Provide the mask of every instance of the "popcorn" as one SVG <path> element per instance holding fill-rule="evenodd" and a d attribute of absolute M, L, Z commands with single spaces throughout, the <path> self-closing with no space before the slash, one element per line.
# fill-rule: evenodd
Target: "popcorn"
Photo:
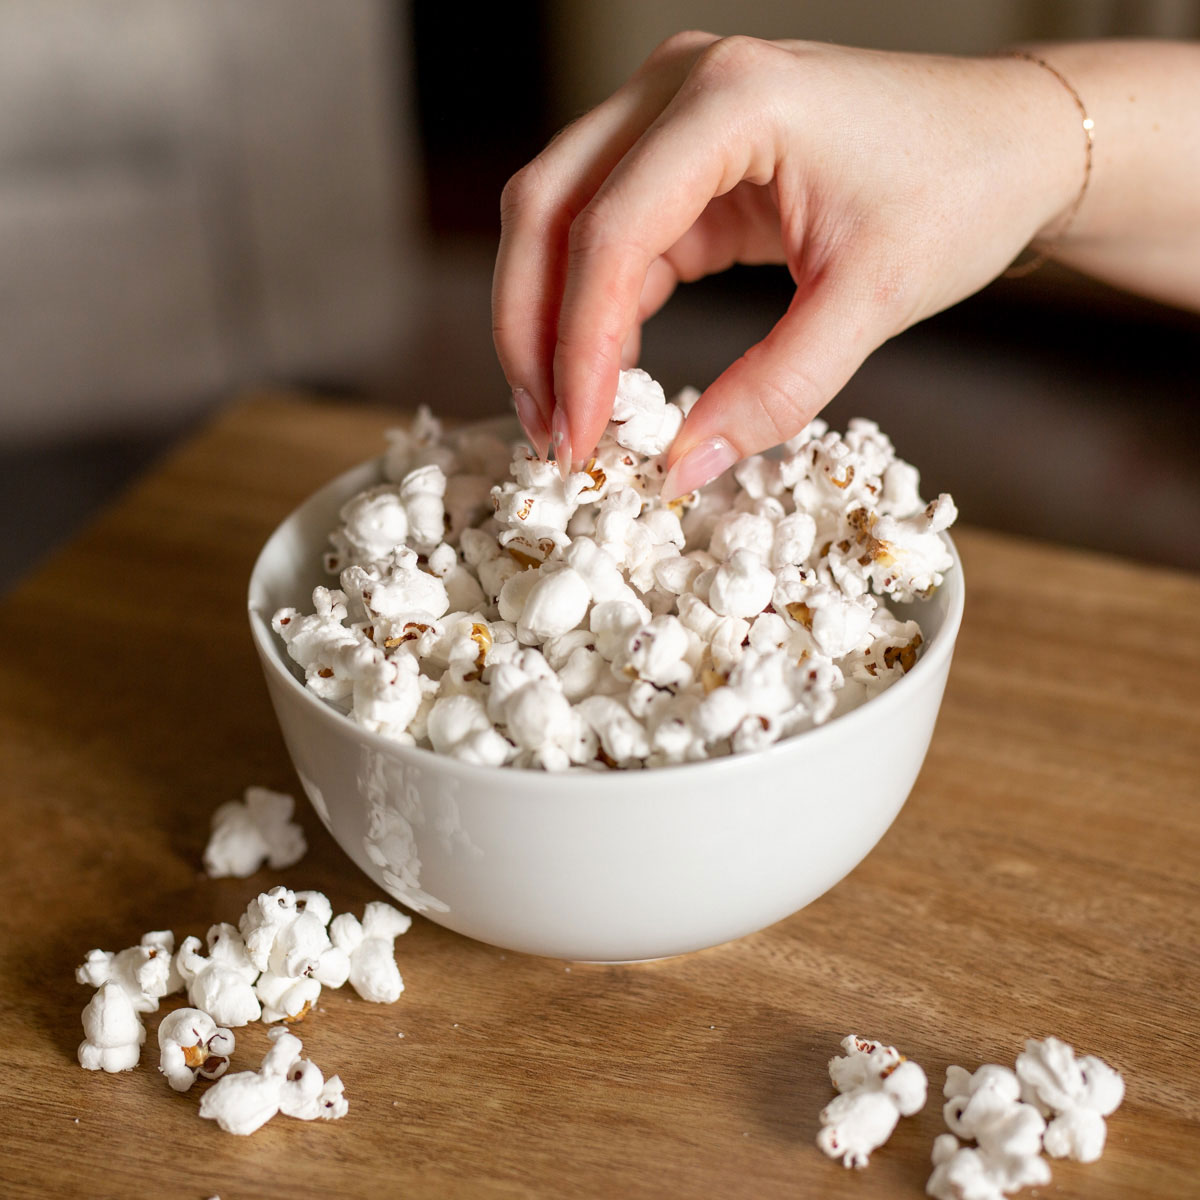
<path fill-rule="evenodd" d="M 961 1145 L 952 1134 L 942 1134 L 935 1139 L 932 1152 L 934 1171 L 926 1185 L 926 1193 L 938 1200 L 1000 1200 L 1025 1186 L 1038 1185 L 1049 1181 L 1049 1172 L 1039 1169 L 1045 1166 L 1038 1157 L 1026 1157 L 998 1162 L 978 1150 Z"/>
<path fill-rule="evenodd" d="M 339 516 L 344 525 L 333 542 L 334 548 L 327 561 L 331 570 L 357 562 L 367 562 L 383 558 L 397 545 L 405 542 L 409 531 L 408 515 L 397 489 L 382 485 L 356 496 L 341 509 Z"/>
<path fill-rule="evenodd" d="M 135 1013 L 157 1012 L 160 998 L 182 989 L 183 981 L 173 963 L 174 935 L 169 931 L 155 931 L 145 934 L 138 945 L 116 953 L 95 949 L 89 952 L 76 972 L 77 982 L 99 988 L 111 983 L 123 991 Z"/>
<path fill-rule="evenodd" d="M 513 746 L 495 730 L 482 702 L 470 695 L 459 694 L 442 697 L 435 701 L 429 715 L 427 734 L 434 749 L 465 761 L 481 765 L 501 765 L 512 757 Z"/>
<path fill-rule="evenodd" d="M 341 1118 L 349 1111 L 341 1079 L 335 1075 L 326 1080 L 319 1069 L 301 1055 L 302 1043 L 282 1026 L 268 1032 L 272 1045 L 258 1070 L 227 1074 L 236 1039 L 226 1024 L 244 1024 L 260 1015 L 267 1021 L 302 1018 L 324 985 L 339 987 L 349 979 L 362 998 L 381 1003 L 394 1002 L 405 988 L 394 958 L 394 938 L 408 930 L 412 919 L 386 903 L 368 902 L 361 922 L 350 913 L 333 919 L 330 903 L 322 893 L 277 887 L 254 898 L 241 919 L 243 933 L 229 924 L 213 924 L 208 933 L 209 957 L 202 955 L 198 938 L 187 937 L 173 957 L 174 934 L 163 930 L 146 934 L 139 945 L 115 954 L 94 949 L 77 970 L 78 980 L 98 988 L 81 1016 L 85 1035 L 76 1052 L 83 1068 L 117 1073 L 136 1067 L 146 1035 L 138 1012 L 156 1010 L 159 997 L 187 985 L 192 1004 L 168 1014 L 158 1023 L 159 1069 L 173 1089 L 184 1093 L 200 1078 L 217 1081 L 200 1100 L 200 1114 L 235 1134 L 249 1135 L 278 1112 L 305 1120 Z"/>
<path fill-rule="evenodd" d="M 210 927 L 207 934 L 208 957 L 200 953 L 201 942 L 195 937 L 184 938 L 176 955 L 175 965 L 186 985 L 190 1005 L 208 1013 L 219 1026 L 239 1027 L 260 1018 L 262 1010 L 253 985 L 261 970 L 250 958 L 238 929 L 228 923 L 218 923 Z"/>
<path fill-rule="evenodd" d="M 235 1047 L 235 1039 L 230 1030 L 218 1027 L 209 1014 L 196 1008 L 181 1008 L 165 1016 L 157 1029 L 160 1054 L 159 1068 L 175 1091 L 188 1091 L 198 1077 L 213 1080 L 220 1078 L 228 1069 L 230 1057 Z"/>
<path fill-rule="evenodd" d="M 457 458 L 456 453 L 442 442 L 443 427 L 426 405 L 420 405 L 409 428 L 391 430 L 385 435 L 388 445 L 384 458 L 384 475 L 389 481 L 398 482 L 413 470 L 430 463 L 436 463 L 448 473 L 455 469 Z"/>
<path fill-rule="evenodd" d="M 581 701 L 577 707 L 584 719 L 596 735 L 605 754 L 610 762 L 618 766 L 630 765 L 635 761 L 649 754 L 650 744 L 643 727 L 620 701 L 611 696 L 590 696 Z"/>
<path fill-rule="evenodd" d="M 449 600 L 444 581 L 420 569 L 417 553 L 404 546 L 384 561 L 365 566 L 353 565 L 342 571 L 341 580 L 345 598 L 356 600 L 369 618 L 392 618 L 395 624 L 432 624 L 449 609 Z"/>
<path fill-rule="evenodd" d="M 748 458 L 700 492 L 664 503 L 665 454 L 697 392 L 669 400 L 648 374 L 621 372 L 611 420 L 588 463 L 566 477 L 523 445 L 509 450 L 509 478 L 490 481 L 506 452 L 494 437 L 470 433 L 446 437 L 426 409 L 410 429 L 391 435 L 382 483 L 346 501 L 326 560 L 340 587 L 314 589 L 312 614 L 282 608 L 272 622 L 311 690 L 375 733 L 479 765 L 556 770 L 654 766 L 758 749 L 845 712 L 887 687 L 914 664 L 924 647 L 919 625 L 897 619 L 883 603 L 924 597 L 939 586 L 952 559 L 940 535 L 957 515 L 948 495 L 923 504 L 917 475 L 873 422 L 856 420 L 840 435 L 818 420 L 772 455 Z M 524 658 L 526 648 L 545 653 L 535 671 Z"/>
<path fill-rule="evenodd" d="M 173 962 L 174 936 L 170 931 L 153 931 L 144 935 L 139 944 L 116 953 L 93 949 L 76 971 L 76 981 L 98 989 L 81 1015 L 86 1039 L 78 1047 L 78 1060 L 85 1069 L 115 1072 L 133 1069 L 140 1057 L 140 1048 L 146 1036 L 139 1014 L 158 1011 L 160 998 L 183 989 L 183 980 Z"/>
<path fill-rule="evenodd" d="M 281 1027 L 270 1031 L 271 1044 L 258 1072 L 246 1071 L 224 1076 L 201 1097 L 199 1112 L 202 1118 L 215 1120 L 224 1131 L 239 1135 L 250 1135 L 279 1112 L 304 1120 L 341 1118 L 348 1109 L 339 1077 L 333 1076 L 327 1081 L 311 1061 L 300 1057 L 302 1042 Z"/>
<path fill-rule="evenodd" d="M 1055 1158 L 1069 1157 L 1081 1162 L 1094 1162 L 1101 1156 L 1106 1138 L 1105 1118 L 1115 1111 L 1124 1097 L 1124 1082 L 1120 1074 L 1094 1056 L 1076 1057 L 1072 1047 L 1053 1037 L 1043 1040 L 1027 1039 L 1025 1051 L 1016 1059 L 1016 1073 L 1021 1085 L 1021 1099 L 1035 1107 L 1043 1117 L 1053 1117 L 1045 1129 L 1043 1143 L 1046 1153 Z"/>
<path fill-rule="evenodd" d="M 261 1004 L 263 1022 L 302 1020 L 316 1002 L 323 984 L 336 988 L 343 985 L 351 969 L 347 953 L 333 944 L 327 929 L 333 914 L 326 896 L 316 891 L 291 892 L 281 886 L 252 901 L 243 917 L 242 926 L 250 959 L 262 971 L 253 988 Z"/>
<path fill-rule="evenodd" d="M 618 426 L 613 435 L 619 445 L 646 456 L 655 456 L 665 452 L 678 432 L 684 415 L 678 406 L 667 403 L 662 387 L 640 368 L 621 372 L 611 420 Z"/>
<path fill-rule="evenodd" d="M 85 1069 L 114 1073 L 130 1070 L 137 1064 L 146 1033 L 128 992 L 114 979 L 102 983 L 83 1011 L 82 1022 L 85 1036 L 77 1051 L 78 1062 Z"/>
<path fill-rule="evenodd" d="M 750 618 L 762 613 L 771 602 L 775 584 L 775 575 L 764 566 L 760 557 L 751 549 L 736 549 L 728 560 L 716 569 L 709 588 L 709 606 L 720 616 Z"/>
<path fill-rule="evenodd" d="M 583 620 L 592 600 L 591 590 L 584 578 L 569 565 L 551 572 L 545 569 L 532 574 L 534 578 L 532 585 L 525 594 L 524 603 L 516 619 L 519 640 L 525 644 L 537 644 L 575 629 Z"/>
<path fill-rule="evenodd" d="M 694 671 L 685 658 L 690 646 L 687 630 L 678 618 L 670 615 L 661 615 L 638 627 L 626 640 L 614 658 L 613 668 L 617 673 L 653 684 L 656 688 L 670 689 L 685 685 L 691 681 Z"/>
<path fill-rule="evenodd" d="M 1097 1057 L 1076 1058 L 1071 1047 L 1052 1037 L 1041 1041 L 1030 1038 L 1013 1071 L 998 1065 L 982 1065 L 973 1075 L 954 1065 L 946 1072 L 944 1117 L 952 1132 L 936 1139 L 932 1157 L 935 1168 L 925 1190 L 937 1200 L 998 1200 L 1026 1186 L 1044 1185 L 1050 1181 L 1050 1168 L 1041 1156 L 1042 1149 L 1053 1157 L 1072 1157 L 1084 1162 L 1096 1161 L 1102 1152 L 1106 1132 L 1104 1119 L 1119 1106 L 1125 1089 L 1120 1075 Z M 959 1137 L 977 1142 L 977 1148 L 960 1145 Z M 1045 1117 L 1056 1117 L 1047 1127 Z"/>
<path fill-rule="evenodd" d="M 385 902 L 372 901 L 366 905 L 361 923 L 351 914 L 342 914 L 334 919 L 331 928 L 332 941 L 349 956 L 349 982 L 363 999 L 377 1003 L 393 1003 L 405 988 L 394 958 L 394 940 L 410 928 L 412 919 Z"/>
<path fill-rule="evenodd" d="M 231 801 L 219 807 L 212 818 L 212 832 L 203 857 L 206 873 L 213 878 L 233 876 L 243 878 L 252 874 L 266 862 L 274 871 L 295 865 L 307 850 L 303 829 L 291 819 L 294 811 L 294 797 L 259 787 L 246 788 L 243 801 Z"/>
<path fill-rule="evenodd" d="M 422 686 L 418 660 L 410 655 L 388 655 L 384 650 L 365 643 L 359 643 L 346 651 L 342 663 L 353 678 L 351 715 L 354 720 L 370 731 L 397 738 L 403 738 L 419 709 L 425 692 Z"/>
<path fill-rule="evenodd" d="M 438 465 L 430 464 L 416 469 L 405 476 L 399 488 L 399 499 L 403 504 L 409 527 L 408 538 L 394 539 L 392 545 L 405 540 L 420 553 L 429 553 L 441 543 L 445 530 L 445 512 L 443 500 L 447 484 L 446 476 Z"/>
<path fill-rule="evenodd" d="M 934 1171 L 927 1184 L 926 1192 L 939 1200 L 996 1200 L 1026 1186 L 1040 1186 L 1050 1182 L 1050 1169 L 1040 1156 L 1045 1121 L 1035 1107 L 1020 1101 L 1020 1085 L 1016 1075 L 1005 1067 L 987 1064 L 971 1075 L 959 1066 L 948 1067 L 944 1091 L 947 1101 L 942 1112 L 952 1135 L 942 1135 L 936 1140 L 933 1153 Z M 955 1135 L 978 1142 L 977 1149 L 960 1146 Z"/>
<path fill-rule="evenodd" d="M 511 465 L 513 481 L 500 484 L 492 489 L 492 503 L 497 523 L 502 527 L 513 529 L 543 529 L 564 531 L 574 508 L 568 492 L 571 482 L 577 491 L 583 482 L 573 475 L 569 481 L 563 481 L 556 465 L 538 458 L 523 445 L 513 450 Z"/>
<path fill-rule="evenodd" d="M 860 1168 L 867 1166 L 870 1153 L 887 1140 L 901 1116 L 912 1116 L 925 1106 L 927 1082 L 923 1069 L 890 1047 L 849 1034 L 841 1044 L 848 1054 L 830 1059 L 829 1068 L 830 1078 L 840 1094 L 821 1113 L 822 1127 L 817 1137 L 817 1145 L 830 1157 L 841 1158 L 844 1166 Z"/>
<path fill-rule="evenodd" d="M 291 657 L 304 669 L 306 685 L 325 700 L 336 700 L 345 697 L 353 687 L 343 672 L 335 672 L 334 661 L 340 648 L 354 645 L 359 640 L 354 632 L 343 625 L 348 615 L 345 593 L 318 586 L 313 593 L 314 612 L 304 617 L 292 608 L 279 609 L 273 616 L 272 627 L 284 642 Z"/>

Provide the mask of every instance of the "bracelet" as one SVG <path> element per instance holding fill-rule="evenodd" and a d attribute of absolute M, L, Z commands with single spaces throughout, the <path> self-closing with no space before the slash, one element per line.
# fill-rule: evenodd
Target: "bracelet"
<path fill-rule="evenodd" d="M 1057 231 L 1048 241 L 1051 245 L 1065 236 L 1077 215 L 1088 189 L 1092 175 L 1093 161 L 1094 123 L 1077 91 L 1060 71 L 1042 58 L 1022 50 L 1013 50 L 1007 56 L 1025 60 L 1047 71 L 1054 76 L 1070 95 L 1079 111 L 1085 136 L 1085 163 L 1083 180 L 1080 189 Z M 1048 254 L 1039 251 L 1028 261 L 1011 265 L 1003 274 L 1010 278 L 1019 278 L 1032 273 L 1047 261 Z"/>

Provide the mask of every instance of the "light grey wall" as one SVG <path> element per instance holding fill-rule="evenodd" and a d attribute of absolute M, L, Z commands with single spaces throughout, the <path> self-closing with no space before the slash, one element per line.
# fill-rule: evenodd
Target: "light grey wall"
<path fill-rule="evenodd" d="M 0 0 L 0 437 L 7 445 L 174 423 L 220 393 L 267 378 L 360 376 L 401 349 L 419 289 L 420 258 L 412 211 L 418 184 L 413 131 L 403 105 L 407 82 L 402 4 L 378 0 Z"/>

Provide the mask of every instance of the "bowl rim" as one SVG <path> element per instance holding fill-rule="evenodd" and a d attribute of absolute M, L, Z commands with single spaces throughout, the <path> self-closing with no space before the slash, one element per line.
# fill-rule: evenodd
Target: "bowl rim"
<path fill-rule="evenodd" d="M 760 750 L 662 766 L 594 771 L 582 768 L 563 771 L 471 764 L 420 746 L 408 746 L 382 734 L 367 729 L 312 692 L 298 679 L 284 658 L 282 643 L 271 628 L 271 613 L 265 613 L 255 597 L 266 557 L 275 539 L 306 507 L 321 504 L 347 488 L 350 478 L 380 470 L 383 456 L 375 456 L 339 474 L 292 509 L 274 528 L 257 555 L 249 579 L 247 604 L 252 636 L 263 665 L 325 725 L 374 749 L 410 762 L 415 768 L 432 768 L 477 785 L 490 780 L 519 778 L 529 789 L 561 792 L 564 779 L 572 781 L 567 794 L 579 787 L 581 796 L 631 776 L 683 782 L 699 771 L 710 777 L 716 772 L 743 772 L 749 763 L 766 764 L 819 749 L 826 742 L 847 735 L 856 723 L 881 718 L 901 704 L 944 665 L 948 669 L 965 609 L 965 584 L 961 559 L 953 540 L 946 531 L 939 534 L 953 559 L 941 588 L 947 589 L 948 604 L 944 620 L 910 671 L 882 692 L 853 709 Z M 484 428 L 499 422 L 481 422 L 472 428 Z M 566 793 L 558 799 L 567 803 Z"/>

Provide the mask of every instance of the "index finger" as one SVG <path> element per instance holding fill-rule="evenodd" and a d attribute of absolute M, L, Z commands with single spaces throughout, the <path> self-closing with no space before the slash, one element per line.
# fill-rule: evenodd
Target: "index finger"
<path fill-rule="evenodd" d="M 732 190 L 739 182 L 768 183 L 775 172 L 776 147 L 761 116 L 763 106 L 721 87 L 726 40 L 703 51 L 677 92 L 657 119 L 613 167 L 587 205 L 571 223 L 553 367 L 557 431 L 565 433 L 576 459 L 585 456 L 596 444 L 611 413 L 623 347 L 638 323 L 639 302 L 650 266 L 676 244 L 702 216 L 712 200 Z"/>
<path fill-rule="evenodd" d="M 502 228 L 493 284 L 493 335 L 500 363 L 511 388 L 529 393 L 547 432 L 555 402 L 553 362 L 566 269 L 568 232 L 574 219 L 586 206 L 611 170 L 668 102 L 700 49 L 714 40 L 712 35 L 689 32 L 665 41 L 622 89 L 560 134 L 537 158 L 511 179 L 501 199 Z"/>

